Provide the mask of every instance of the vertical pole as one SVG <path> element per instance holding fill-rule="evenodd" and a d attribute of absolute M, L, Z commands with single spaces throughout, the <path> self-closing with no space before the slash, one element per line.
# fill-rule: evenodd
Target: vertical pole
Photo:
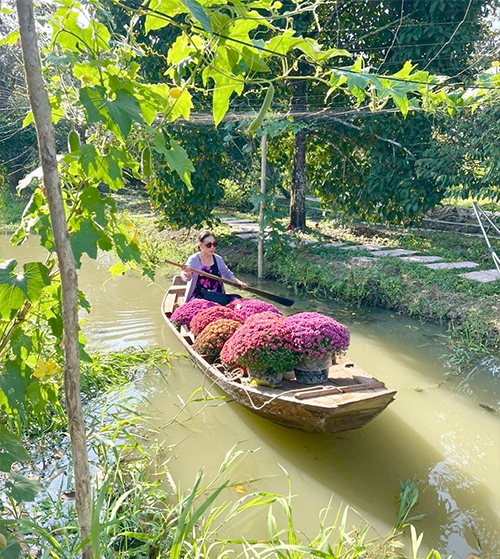
<path fill-rule="evenodd" d="M 258 250 L 258 279 L 263 279 L 263 256 L 264 234 L 264 220 L 265 204 L 266 188 L 267 150 L 267 132 L 262 136 L 261 145 L 261 185 L 260 192 L 262 196 L 262 199 L 260 203 L 259 214 L 259 227 Z"/>

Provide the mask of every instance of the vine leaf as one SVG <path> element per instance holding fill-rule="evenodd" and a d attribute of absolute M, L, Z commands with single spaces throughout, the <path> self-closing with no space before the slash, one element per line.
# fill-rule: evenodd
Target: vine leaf
<path fill-rule="evenodd" d="M 178 173 L 183 182 L 192 190 L 191 173 L 195 171 L 195 169 L 185 149 L 174 140 L 170 138 L 171 149 L 166 152 L 167 161 L 170 169 Z"/>
<path fill-rule="evenodd" d="M 203 7 L 195 0 L 180 0 L 183 5 L 188 9 L 190 13 L 193 17 L 202 27 L 205 31 L 211 34 L 213 33 L 210 21 L 208 16 Z"/>

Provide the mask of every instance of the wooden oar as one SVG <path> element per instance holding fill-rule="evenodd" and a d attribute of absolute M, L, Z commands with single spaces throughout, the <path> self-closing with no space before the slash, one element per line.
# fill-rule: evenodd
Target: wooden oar
<path fill-rule="evenodd" d="M 271 293 L 247 285 L 242 287 L 239 283 L 229 280 L 220 277 L 200 270 L 191 269 L 194 273 L 232 286 L 261 296 L 285 306 L 292 306 L 295 302 L 290 299 Z M 164 260 L 165 263 L 184 269 L 184 265 L 168 260 Z"/>

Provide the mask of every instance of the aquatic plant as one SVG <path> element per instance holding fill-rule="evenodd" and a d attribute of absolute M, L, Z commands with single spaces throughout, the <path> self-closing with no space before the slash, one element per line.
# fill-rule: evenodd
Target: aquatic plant
<path fill-rule="evenodd" d="M 236 305 L 235 309 L 242 318 L 245 319 L 254 314 L 266 312 L 272 312 L 282 317 L 282 314 L 275 306 L 270 303 L 254 299 L 249 299 L 247 300 L 243 300 L 240 305 Z"/>
<path fill-rule="evenodd" d="M 293 368 L 296 362 L 296 349 L 291 332 L 282 318 L 275 320 L 255 320 L 245 324 L 235 332 L 233 336 L 227 341 L 222 350 L 220 356 L 222 362 L 230 366 L 243 366 L 248 369 L 272 371 L 280 374 Z"/>
<path fill-rule="evenodd" d="M 204 310 L 211 307 L 218 306 L 218 304 L 214 302 L 202 299 L 193 299 L 178 307 L 172 314 L 170 318 L 171 322 L 177 327 L 186 326 L 189 330 L 191 321 L 195 315 Z"/>
<path fill-rule="evenodd" d="M 311 357 L 315 359 L 322 359 L 330 353 L 336 354 L 343 353 L 348 349 L 350 340 L 350 333 L 346 326 L 323 314 L 314 312 L 305 312 L 293 315 L 284 319 L 286 326 L 290 329 L 294 343 L 301 355 L 305 357 Z"/>
<path fill-rule="evenodd" d="M 207 325 L 197 337 L 192 348 L 205 358 L 208 362 L 213 363 L 218 360 L 221 351 L 224 345 L 242 325 L 241 321 L 221 318 Z"/>
<path fill-rule="evenodd" d="M 190 324 L 190 331 L 196 336 L 202 333 L 207 326 L 215 321 L 222 319 L 226 319 L 238 322 L 243 325 L 244 320 L 240 317 L 238 313 L 224 306 L 214 306 L 216 307 L 211 307 L 204 310 L 195 315 Z"/>

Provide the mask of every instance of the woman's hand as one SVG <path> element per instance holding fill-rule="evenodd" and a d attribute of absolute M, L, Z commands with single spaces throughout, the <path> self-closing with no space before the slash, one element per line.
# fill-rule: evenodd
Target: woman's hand
<path fill-rule="evenodd" d="M 239 280 L 237 280 L 240 287 L 244 289 L 248 287 L 248 283 L 247 285 L 246 283 Z"/>
<path fill-rule="evenodd" d="M 187 280 L 185 281 L 189 281 L 191 274 L 192 270 L 189 266 L 185 265 L 183 265 L 182 268 L 182 276 Z"/>

